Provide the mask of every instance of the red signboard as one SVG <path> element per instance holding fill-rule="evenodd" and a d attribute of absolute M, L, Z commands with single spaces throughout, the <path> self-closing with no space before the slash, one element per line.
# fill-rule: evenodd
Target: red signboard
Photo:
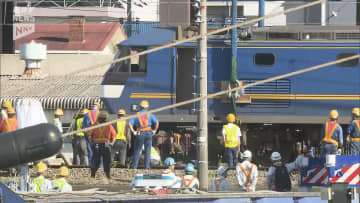
<path fill-rule="evenodd" d="M 13 25 L 13 40 L 15 40 L 28 35 L 35 32 L 35 25 L 33 24 L 17 24 L 17 23 Z"/>

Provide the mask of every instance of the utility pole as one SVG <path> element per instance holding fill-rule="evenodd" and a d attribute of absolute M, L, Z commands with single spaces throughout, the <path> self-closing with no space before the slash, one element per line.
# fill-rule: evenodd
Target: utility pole
<path fill-rule="evenodd" d="M 200 190 L 207 191 L 208 189 L 208 123 L 207 98 L 199 101 L 198 124 L 198 128 L 199 134 L 198 138 L 199 156 L 199 170 Z M 207 95 L 207 36 L 205 36 L 207 29 L 207 0 L 201 0 L 200 7 L 201 22 L 200 23 L 200 35 L 202 36 L 199 42 L 199 49 L 200 53 L 199 54 L 199 96 Z"/>
<path fill-rule="evenodd" d="M 126 33 L 127 31 L 127 36 L 129 37 L 131 36 L 132 24 L 132 10 L 131 12 L 132 6 L 132 0 L 127 0 L 127 28 Z"/>
<path fill-rule="evenodd" d="M 236 85 L 237 77 L 237 28 L 233 28 L 232 31 L 232 41 L 231 39 L 232 51 L 231 70 L 230 82 L 232 85 Z M 232 25 L 236 25 L 237 23 L 237 0 L 232 0 Z M 233 92 L 231 94 L 231 112 L 235 114 L 236 116 L 236 94 L 237 93 Z"/>

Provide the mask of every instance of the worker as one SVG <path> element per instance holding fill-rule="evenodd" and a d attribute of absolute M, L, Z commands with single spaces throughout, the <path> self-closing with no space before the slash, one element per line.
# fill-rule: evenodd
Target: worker
<path fill-rule="evenodd" d="M 36 178 L 33 179 L 31 186 L 31 192 L 47 192 L 51 190 L 52 188 L 52 186 L 51 181 L 45 178 L 46 173 L 47 169 L 47 165 L 43 162 L 39 162 L 36 166 Z"/>
<path fill-rule="evenodd" d="M 271 155 L 272 166 L 269 169 L 267 175 L 267 185 L 269 190 L 271 190 L 281 192 L 286 192 L 291 191 L 291 183 L 290 176 L 289 174 L 294 170 L 298 168 L 299 168 L 296 164 L 295 162 L 284 164 L 281 160 L 281 156 L 279 152 L 273 152 Z"/>
<path fill-rule="evenodd" d="M 73 148 L 74 154 L 73 161 L 74 165 L 83 165 L 88 166 L 89 164 L 88 155 L 87 144 L 87 140 L 85 134 L 85 132 L 79 132 L 74 135 L 73 144 Z M 83 127 L 83 122 L 84 116 L 88 111 L 89 110 L 85 108 L 78 114 L 75 120 L 75 124 L 76 128 L 77 131 L 82 129 Z"/>
<path fill-rule="evenodd" d="M 61 133 L 63 133 L 62 125 L 61 121 L 62 117 L 64 114 L 62 109 L 61 108 L 57 108 L 54 113 L 54 117 L 53 122 L 54 120 L 54 125 L 58 128 Z"/>
<path fill-rule="evenodd" d="M 6 133 L 14 131 L 18 129 L 18 122 L 16 118 L 16 112 L 14 108 L 13 107 L 9 107 L 7 111 L 7 118 L 0 123 L 0 132 L 2 133 Z"/>
<path fill-rule="evenodd" d="M 52 182 L 52 188 L 57 192 L 72 192 L 72 186 L 67 182 L 66 177 L 69 176 L 69 170 L 66 166 L 62 166 L 61 168 L 60 166 L 59 175 L 58 173 L 59 178 L 54 179 Z"/>
<path fill-rule="evenodd" d="M 152 138 L 153 134 L 155 134 L 159 127 L 159 123 L 156 117 L 152 114 L 146 113 L 150 103 L 146 100 L 142 100 L 140 103 L 141 110 L 136 114 L 138 114 L 137 118 L 130 119 L 129 125 L 131 132 L 136 136 L 135 140 L 134 153 L 131 168 L 136 169 L 138 166 L 138 164 L 143 144 L 145 149 L 145 168 L 150 169 L 151 150 L 152 142 Z M 136 132 L 135 130 L 136 127 Z"/>
<path fill-rule="evenodd" d="M 97 120 L 99 111 L 100 111 L 100 103 L 98 102 L 94 102 L 94 103 L 91 110 L 87 112 L 84 116 L 83 121 L 83 128 L 89 127 L 95 124 Z M 88 158 L 89 162 L 89 166 L 92 167 L 92 162 L 91 162 L 93 154 L 92 148 L 91 148 L 89 140 L 87 140 Z"/>
<path fill-rule="evenodd" d="M 352 121 L 348 127 L 347 132 L 348 136 L 347 137 L 347 141 L 349 142 L 350 146 L 350 155 L 360 155 L 360 108 L 356 107 L 352 109 L 352 116 L 353 120 Z"/>
<path fill-rule="evenodd" d="M 167 167 L 167 169 L 163 170 L 162 173 L 163 177 L 164 175 L 167 176 L 175 176 L 175 167 L 176 163 L 174 159 L 171 157 L 167 157 L 164 162 L 165 167 Z"/>
<path fill-rule="evenodd" d="M 111 153 L 112 161 L 116 160 L 115 159 L 115 155 L 117 154 L 117 159 L 121 168 L 125 168 L 125 164 L 127 151 L 127 146 L 129 138 L 128 137 L 128 131 L 129 133 L 127 122 L 126 120 L 117 121 L 115 125 L 116 133 L 117 131 L 116 140 L 114 145 L 112 148 Z M 119 119 L 120 119 L 125 116 L 126 116 L 126 111 L 123 109 L 119 109 L 118 114 L 117 112 L 118 118 Z"/>
<path fill-rule="evenodd" d="M 229 168 L 225 166 L 219 166 L 217 170 L 216 177 L 211 181 L 210 186 L 210 191 L 219 192 L 229 192 L 230 190 L 229 184 L 226 178 L 227 176 L 227 172 Z"/>
<path fill-rule="evenodd" d="M 185 174 L 181 179 L 182 184 L 181 185 L 182 188 L 186 188 L 199 189 L 199 180 L 194 176 L 195 168 L 193 164 L 192 163 L 188 163 L 185 168 Z"/>
<path fill-rule="evenodd" d="M 235 115 L 231 113 L 229 113 L 226 118 L 228 122 L 228 124 L 224 125 L 222 131 L 223 139 L 225 147 L 225 156 L 228 163 L 228 167 L 231 168 L 235 167 L 237 164 L 238 157 L 238 153 L 240 150 L 240 142 L 241 132 L 239 127 L 235 124 L 234 125 L 235 119 Z"/>
<path fill-rule="evenodd" d="M 88 132 L 89 140 L 92 146 L 93 150 L 93 157 L 92 162 L 93 166 L 91 168 L 91 177 L 95 178 L 95 175 L 100 165 L 101 158 L 103 161 L 104 171 L 106 176 L 105 183 L 108 184 L 110 180 L 111 153 L 110 147 L 114 145 L 116 134 L 115 130 L 111 124 L 109 125 L 93 129 Z M 96 124 L 105 123 L 107 119 L 108 115 L 106 111 L 101 111 L 97 120 Z"/>
<path fill-rule="evenodd" d="M 247 150 L 243 153 L 243 161 L 237 165 L 236 170 L 236 175 L 238 183 L 240 187 L 240 191 L 245 192 L 255 192 L 255 188 L 257 183 L 258 177 L 258 171 L 257 166 L 253 163 L 251 162 L 252 156 L 252 155 L 251 151 Z"/>
<path fill-rule="evenodd" d="M 337 110 L 331 110 L 329 116 L 329 121 L 326 122 L 323 128 L 321 137 L 322 139 L 321 152 L 321 156 L 324 156 L 328 154 L 341 154 L 341 149 L 343 145 L 343 134 L 341 126 L 337 123 L 337 121 L 339 114 Z"/>
<path fill-rule="evenodd" d="M 13 106 L 12 105 L 11 101 L 7 100 L 4 100 L 2 104 L 1 116 L 0 119 L 1 119 L 0 122 L 5 121 L 3 120 L 7 119 L 8 114 L 7 113 L 8 109 Z"/>

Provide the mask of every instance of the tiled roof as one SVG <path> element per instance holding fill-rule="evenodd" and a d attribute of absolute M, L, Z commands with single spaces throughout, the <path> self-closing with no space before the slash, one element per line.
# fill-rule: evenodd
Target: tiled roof
<path fill-rule="evenodd" d="M 35 23 L 35 32 L 29 35 L 19 39 L 15 41 L 15 49 L 18 51 L 21 44 L 27 43 L 33 40 L 39 43 L 47 44 L 47 50 L 66 51 L 103 51 L 115 33 L 119 28 L 123 33 L 123 30 L 120 25 L 120 23 L 85 23 L 84 28 L 84 34 L 85 42 L 69 42 L 69 24 L 65 23 L 61 24 Z"/>

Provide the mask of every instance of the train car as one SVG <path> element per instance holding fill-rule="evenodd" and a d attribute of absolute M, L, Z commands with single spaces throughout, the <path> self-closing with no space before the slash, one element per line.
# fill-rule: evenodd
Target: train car
<path fill-rule="evenodd" d="M 302 141 L 313 146 L 319 146 L 321 126 L 327 120 L 330 109 L 338 109 L 340 114 L 339 122 L 345 127 L 350 122 L 351 109 L 360 105 L 360 71 L 359 58 L 314 71 L 248 88 L 236 101 L 236 113 L 242 123 L 243 143 L 246 147 L 255 152 L 258 158 L 265 157 L 264 162 L 272 150 L 278 150 L 283 153 L 286 160 L 292 159 L 295 155 L 295 142 Z M 354 55 L 360 53 L 359 38 L 360 40 L 359 26 L 290 26 L 280 27 L 253 28 L 244 36 L 244 30 L 240 30 L 237 48 L 237 76 L 239 84 L 243 85 Z M 115 113 L 120 107 L 135 112 L 140 101 L 144 99 L 148 100 L 152 109 L 194 98 L 198 91 L 197 75 L 198 71 L 197 58 L 198 54 L 197 42 L 193 41 L 121 62 L 112 65 L 102 81 L 102 99 L 110 112 Z M 197 103 L 187 105 L 156 113 L 160 121 L 161 132 L 173 138 L 172 143 L 176 146 L 166 150 L 171 153 L 182 145 L 178 150 L 195 155 L 191 147 L 196 137 Z M 228 88 L 231 72 L 231 39 L 228 33 L 208 37 L 208 93 L 213 93 Z M 216 164 L 223 148 L 220 142 L 221 128 L 225 121 L 225 117 L 231 108 L 230 99 L 226 95 L 208 100 L 209 126 L 209 161 Z M 176 29 L 166 28 L 157 28 L 149 32 L 140 34 L 130 38 L 118 45 L 118 51 L 115 58 L 124 56 L 165 44 L 177 39 L 178 34 Z"/>

